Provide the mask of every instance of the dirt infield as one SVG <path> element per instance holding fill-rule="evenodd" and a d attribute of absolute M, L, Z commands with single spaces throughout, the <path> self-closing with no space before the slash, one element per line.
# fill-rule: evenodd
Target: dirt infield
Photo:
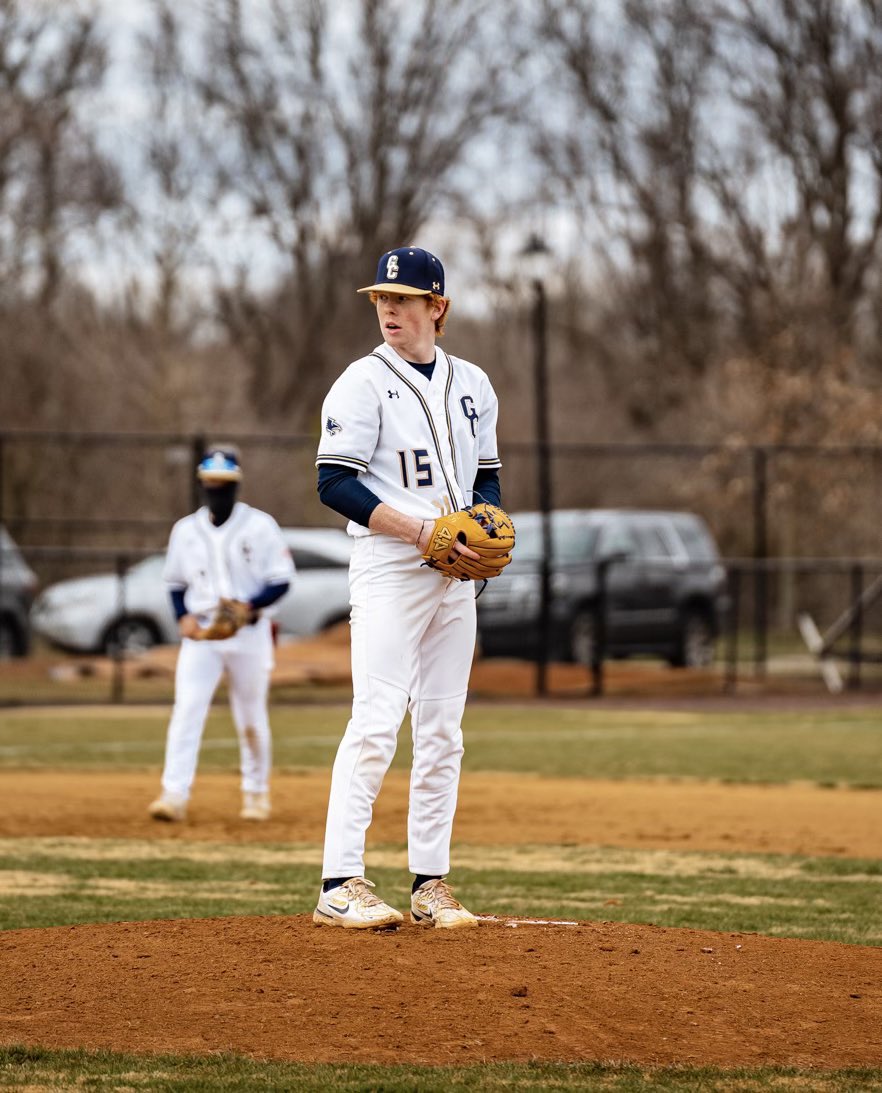
<path fill-rule="evenodd" d="M 882 949 L 620 924 L 585 924 L 574 927 L 482 923 L 478 929 L 450 934 L 407 926 L 386 935 L 320 928 L 304 918 L 280 916 L 25 930 L 0 935 L 3 982 L 0 1040 L 56 1047 L 91 1046 L 125 1051 L 200 1053 L 231 1050 L 257 1057 L 316 1062 L 472 1063 L 493 1060 L 624 1060 L 652 1064 L 847 1066 L 878 1064 L 882 1058 Z"/>
<path fill-rule="evenodd" d="M 882 791 L 829 789 L 808 785 L 764 786 L 679 781 L 600 781 L 543 777 L 530 774 L 465 773 L 461 781 L 455 840 L 476 846 L 538 844 L 600 845 L 637 848 L 785 853 L 882 859 Z M 199 773 L 187 825 L 158 825 L 147 817 L 146 806 L 159 790 L 155 772 L 98 772 L 0 771 L 0 837 L 63 836 L 311 843 L 321 844 L 329 783 L 329 771 L 274 775 L 274 815 L 268 824 L 245 825 L 237 819 L 239 803 L 238 779 L 232 774 Z M 391 770 L 378 801 L 369 839 L 376 843 L 405 842 L 408 774 Z"/>
<path fill-rule="evenodd" d="M 882 949 L 626 924 L 584 922 L 574 926 L 482 922 L 477 930 L 449 934 L 406 925 L 394 933 L 366 934 L 315 927 L 308 918 L 279 916 L 81 926 L 0 933 L 0 1043 L 194 1053 L 230 1050 L 258 1057 L 318 1062 L 468 1063 L 495 1060 L 621 1060 L 647 1064 L 844 1066 L 882 1064 Z M 611 783 L 496 774 L 466 774 L 463 779 L 456 836 L 464 845 L 514 849 L 523 843 L 596 845 L 693 850 L 732 850 L 882 857 L 882 793 L 795 786 L 767 787 L 656 781 Z M 158 825 L 143 810 L 156 789 L 156 773 L 0 772 L 0 836 L 78 836 L 133 839 L 321 843 L 327 773 L 280 774 L 274 779 L 275 816 L 267 825 L 244 825 L 235 818 L 239 790 L 232 774 L 201 774 L 187 825 Z M 403 842 L 407 777 L 390 772 L 371 833 L 376 842 Z"/>

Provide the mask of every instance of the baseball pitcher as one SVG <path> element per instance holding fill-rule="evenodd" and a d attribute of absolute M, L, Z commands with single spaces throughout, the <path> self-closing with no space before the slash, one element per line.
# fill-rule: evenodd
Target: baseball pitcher
<path fill-rule="evenodd" d="M 423 248 L 405 247 L 387 252 L 380 259 L 375 283 L 363 289 L 375 308 L 383 341 L 375 350 L 348 366 L 325 398 L 317 460 L 321 501 L 349 518 L 348 532 L 355 539 L 350 571 L 353 708 L 334 763 L 326 829 L 322 886 L 313 921 L 348 928 L 389 927 L 403 920 L 401 913 L 381 900 L 364 874 L 365 841 L 375 800 L 395 750 L 399 728 L 408 709 L 412 721 L 413 757 L 408 820 L 409 867 L 414 875 L 410 910 L 413 922 L 444 928 L 472 927 L 478 921 L 454 896 L 446 880 L 463 745 L 461 726 L 476 635 L 475 582 L 496 576 L 510 560 L 515 535 L 510 520 L 501 509 L 496 438 L 497 400 L 488 376 L 475 365 L 435 348 L 449 313 L 442 263 Z"/>

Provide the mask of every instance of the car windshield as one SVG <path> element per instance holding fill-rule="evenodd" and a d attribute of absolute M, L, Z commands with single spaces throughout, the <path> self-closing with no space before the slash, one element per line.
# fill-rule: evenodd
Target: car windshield
<path fill-rule="evenodd" d="M 586 522 L 584 515 L 577 513 L 557 512 L 552 515 L 552 556 L 557 564 L 587 559 L 593 555 L 598 535 L 598 524 Z M 513 517 L 516 534 L 515 560 L 523 562 L 535 562 L 541 558 L 542 548 L 541 516 L 537 513 L 524 513 Z"/>

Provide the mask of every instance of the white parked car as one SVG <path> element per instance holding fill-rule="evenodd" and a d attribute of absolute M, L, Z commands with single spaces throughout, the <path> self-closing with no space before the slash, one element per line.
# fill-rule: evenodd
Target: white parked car
<path fill-rule="evenodd" d="M 34 631 L 57 646 L 76 651 L 114 653 L 119 647 L 132 652 L 159 644 L 176 643 L 179 639 L 169 595 L 161 575 L 166 555 L 154 554 L 132 566 L 121 581 L 116 574 L 108 573 L 61 581 L 47 587 L 36 600 L 30 614 Z M 303 636 L 314 634 L 349 617 L 348 569 L 352 540 L 343 530 L 330 528 L 282 528 L 293 557 L 297 571 L 291 590 L 273 607 L 280 635 Z"/>
<path fill-rule="evenodd" d="M 31 633 L 29 621 L 29 611 L 38 586 L 37 576 L 28 565 L 5 527 L 0 526 L 0 660 L 27 655 L 30 647 Z"/>

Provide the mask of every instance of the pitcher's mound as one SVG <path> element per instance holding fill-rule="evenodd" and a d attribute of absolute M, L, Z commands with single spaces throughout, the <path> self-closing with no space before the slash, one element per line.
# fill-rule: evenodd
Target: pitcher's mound
<path fill-rule="evenodd" d="M 507 1060 L 630 1061 L 642 1064 L 856 1066 L 882 1063 L 882 949 L 615 923 L 539 923 L 508 919 L 482 922 L 477 929 L 447 932 L 410 926 L 383 933 L 316 927 L 308 917 L 244 917 L 164 921 L 12 931 L 0 935 L 4 990 L 0 1005 L 0 1042 L 55 1047 L 82 1047 L 141 1052 L 207 1053 L 221 1051 L 295 1061 L 445 1064 Z"/>

